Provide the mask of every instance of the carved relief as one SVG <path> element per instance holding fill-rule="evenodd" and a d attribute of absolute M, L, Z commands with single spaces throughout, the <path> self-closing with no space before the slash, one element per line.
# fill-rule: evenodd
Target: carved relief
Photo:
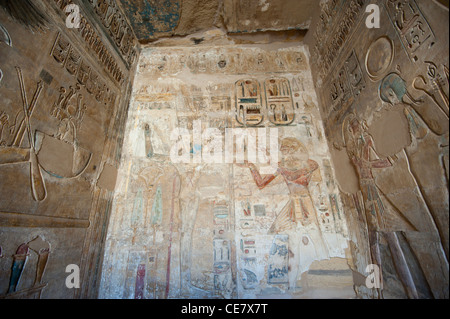
<path fill-rule="evenodd" d="M 219 239 L 214 239 L 213 245 L 214 249 L 214 287 L 216 295 L 222 295 L 226 296 L 231 297 L 232 287 L 231 262 L 231 248 L 229 240 Z"/>
<path fill-rule="evenodd" d="M 405 288 L 406 292 L 410 298 L 418 298 L 416 287 L 412 278 L 411 271 L 405 260 L 395 232 L 398 231 L 413 231 L 417 230 L 415 226 L 381 193 L 375 182 L 373 175 L 372 170 L 390 167 L 394 164 L 394 158 L 379 159 L 381 158 L 372 159 L 376 154 L 372 137 L 368 135 L 362 124 L 353 116 L 349 116 L 344 123 L 344 127 L 346 146 L 349 157 L 350 157 L 358 175 L 364 203 L 366 220 L 368 230 L 370 251 L 373 264 L 382 265 L 379 245 L 380 233 L 384 234 L 390 249 L 393 253 L 393 259 L 398 271 L 399 278 Z"/>
<path fill-rule="evenodd" d="M 408 105 L 416 112 L 417 112 L 430 129 L 437 135 L 442 135 L 446 132 L 448 132 L 448 116 L 444 113 L 445 111 L 437 101 L 433 99 L 434 94 L 430 92 L 426 94 L 431 97 L 431 103 L 434 107 L 429 106 L 429 101 L 427 101 L 422 97 L 416 100 L 407 89 L 407 83 L 398 73 L 391 73 L 384 78 L 380 85 L 379 90 L 380 97 L 383 101 L 392 105 L 396 105 L 400 103 L 404 103 Z M 421 75 L 413 80 L 413 85 L 417 90 L 420 81 L 424 81 Z"/>
<path fill-rule="evenodd" d="M 334 253 L 343 256 L 341 247 L 345 247 L 343 209 L 336 200 L 331 208 L 328 195 L 337 190 L 322 191 L 320 166 L 326 149 L 318 137 L 317 111 L 312 82 L 307 73 L 288 73 L 295 68 L 307 71 L 307 57 L 302 50 L 283 49 L 268 51 L 247 49 L 239 47 L 215 49 L 196 47 L 170 52 L 165 48 L 153 48 L 144 51 L 140 63 L 132 111 L 131 126 L 142 132 L 142 118 L 158 118 L 163 114 L 168 116 L 152 123 L 151 129 L 138 134 L 146 141 L 146 159 L 141 155 L 137 160 L 133 152 L 125 143 L 126 160 L 147 161 L 152 148 L 150 138 L 158 130 L 165 130 L 172 126 L 171 111 L 177 126 L 194 131 L 194 120 L 202 120 L 202 130 L 206 127 L 224 129 L 235 127 L 267 127 L 280 126 L 283 158 L 276 172 L 269 176 L 263 175 L 263 165 L 247 165 L 196 166 L 176 165 L 183 185 L 180 195 L 180 257 L 173 255 L 171 278 L 179 275 L 181 284 L 172 288 L 183 297 L 219 298 L 252 297 L 275 293 L 289 293 L 300 286 L 301 275 L 307 271 L 313 261 L 326 259 Z M 117 247 L 128 242 L 137 243 L 146 241 L 142 236 L 128 236 L 125 226 L 122 232 L 112 230 L 112 241 Z M 132 179 L 135 173 L 131 168 L 130 179 L 120 187 L 121 191 L 136 196 L 140 193 Z M 217 78 L 217 74 L 246 74 L 233 84 L 226 81 L 238 76 Z M 188 145 L 191 154 L 196 154 L 203 149 L 195 140 Z M 151 203 L 136 197 L 136 207 L 151 207 Z M 133 267 L 132 275 L 120 273 L 135 284 L 136 274 Z M 117 200 L 115 212 L 123 212 L 124 203 Z M 163 208 L 169 203 L 163 189 L 162 202 Z M 146 227 L 135 221 L 137 231 Z M 159 144 L 170 144 L 169 140 L 162 138 Z M 124 219 L 134 216 L 131 209 Z M 166 183 L 152 183 L 155 188 Z M 106 267 L 116 262 L 111 258 Z M 135 139 L 131 128 L 129 138 Z M 269 103 L 276 105 L 270 112 Z M 170 109 L 164 103 L 174 104 Z M 160 264 L 160 259 L 155 257 L 154 261 Z M 296 139 L 300 136 L 305 144 Z"/>
<path fill-rule="evenodd" d="M 448 203 L 448 199 L 446 195 L 440 191 L 431 190 L 430 182 L 426 181 L 431 173 L 435 176 L 443 175 L 444 168 L 441 162 L 440 158 L 444 156 L 441 142 L 436 141 L 436 135 L 441 137 L 448 142 L 448 128 L 449 130 L 448 118 L 436 100 L 427 94 L 428 100 L 423 97 L 416 101 L 407 90 L 406 82 L 398 74 L 394 73 L 387 76 L 382 82 L 380 88 L 380 96 L 383 101 L 388 103 L 393 106 L 402 108 L 408 124 L 409 132 L 411 136 L 411 144 L 405 147 L 405 152 L 411 174 L 425 203 L 424 205 L 427 211 L 426 215 L 430 214 L 434 222 L 437 226 L 438 233 L 444 249 L 448 251 L 448 218 L 442 213 L 436 202 Z M 445 190 L 445 183 L 440 179 L 432 182 L 432 184 Z M 425 157 L 429 165 L 425 172 L 422 168 L 422 162 Z M 441 198 L 437 201 L 429 200 L 432 198 Z M 414 79 L 413 86 L 418 83 Z"/>
<path fill-rule="evenodd" d="M 70 130 L 73 128 L 73 131 L 71 133 L 74 140 L 76 139 L 76 129 L 80 129 L 87 107 L 83 102 L 83 96 L 79 93 L 80 87 L 78 84 L 76 87 L 70 87 L 69 92 L 63 87 L 61 87 L 60 92 L 60 96 L 57 101 L 53 106 L 51 113 L 51 117 L 52 116 L 56 118 L 62 122 L 71 123 L 66 125 L 62 128 L 60 123 L 58 131 L 55 137 L 61 139 L 65 139 Z"/>
<path fill-rule="evenodd" d="M 47 196 L 47 192 L 43 171 L 60 178 L 72 178 L 80 176 L 86 169 L 90 162 L 92 154 L 78 145 L 77 138 L 77 131 L 81 126 L 86 107 L 82 102 L 82 96 L 76 93 L 79 87 L 75 88 L 71 87 L 71 91 L 66 96 L 66 90 L 62 87 L 60 96 L 52 108 L 51 115 L 60 121 L 54 138 L 31 128 L 30 121 L 44 85 L 39 82 L 30 105 L 27 104 L 28 98 L 21 69 L 17 67 L 23 103 L 23 111 L 16 115 L 14 124 L 9 122 L 9 117 L 3 111 L 2 116 L 1 133 L 6 127 L 10 134 L 9 142 L 3 138 L 0 152 L 2 156 L 0 165 L 7 165 L 24 162 L 30 162 L 31 187 L 33 199 L 39 202 L 45 200 Z M 23 139 L 27 135 L 29 148 L 23 148 Z"/>
<path fill-rule="evenodd" d="M 58 34 L 54 47 L 51 54 L 52 54 L 56 61 L 62 64 L 65 62 L 71 47 L 70 42 L 66 40 L 63 38 Z"/>
<path fill-rule="evenodd" d="M 51 251 L 50 244 L 39 236 L 27 243 L 21 244 L 17 249 L 13 257 L 12 267 L 10 276 L 9 287 L 6 295 L 0 297 L 1 298 L 9 299 L 18 298 L 33 298 L 40 299 L 42 291 L 47 285 L 46 283 L 42 283 L 42 281 Z M 27 261 L 30 255 L 30 250 L 38 256 L 35 273 L 35 277 L 33 285 L 32 287 L 19 289 L 22 277 L 25 267 L 29 267 Z"/>
<path fill-rule="evenodd" d="M 318 69 L 320 78 L 324 78 L 328 70 L 332 67 L 342 48 L 350 37 L 354 30 L 353 26 L 356 24 L 363 11 L 364 5 L 364 1 L 360 0 L 352 0 L 341 13 L 337 14 L 338 4 L 340 5 L 345 1 L 336 1 L 332 1 L 322 5 L 322 10 L 321 19 L 314 33 L 315 41 L 315 45 L 313 51 L 318 64 Z"/>
<path fill-rule="evenodd" d="M 133 47 L 136 45 L 136 40 L 133 35 L 131 27 L 127 24 L 126 20 L 114 1 L 98 0 L 100 1 L 92 0 L 89 1 L 94 8 L 101 21 L 110 32 L 115 43 L 122 54 L 122 58 L 128 70 L 134 62 L 137 55 L 136 48 Z M 81 19 L 81 26 L 78 30 L 88 45 L 90 47 L 96 52 L 100 61 L 104 63 L 106 68 L 110 71 L 117 68 L 117 63 L 113 61 L 112 56 L 107 50 L 100 37 L 95 30 L 83 16 Z M 72 1 L 55 0 L 56 5 L 66 14 L 65 10 L 66 6 L 72 3 Z M 120 84 L 122 81 L 124 76 L 117 75 L 116 79 Z"/>
<path fill-rule="evenodd" d="M 380 291 L 358 292 L 368 298 L 398 295 L 413 298 L 431 296 L 426 287 L 431 286 L 434 296 L 448 295 L 446 271 L 441 272 L 448 257 L 448 218 L 438 212 L 448 210 L 448 191 L 445 164 L 442 160 L 445 156 L 445 148 L 448 143 L 448 63 L 446 41 L 431 29 L 443 25 L 448 13 L 433 3 L 417 0 L 389 0 L 375 1 L 381 8 L 381 18 L 391 23 L 384 24 L 377 30 L 364 28 L 364 19 L 343 19 L 344 13 L 352 11 L 350 1 L 336 1 L 321 3 L 322 11 L 312 32 L 316 42 L 311 44 L 311 64 L 320 96 L 320 106 L 325 116 L 325 129 L 328 138 L 335 148 L 333 161 L 341 171 L 348 169 L 350 173 L 357 172 L 359 185 L 349 186 L 352 176 L 341 176 L 338 181 L 340 187 L 351 189 L 353 203 L 334 201 L 332 183 L 327 182 L 329 193 L 330 214 L 336 218 L 353 210 L 360 228 L 350 230 L 355 239 L 355 255 L 358 259 L 367 242 L 370 249 L 369 260 L 361 259 L 358 271 L 362 272 L 367 264 L 375 263 L 381 265 L 383 274 L 389 273 L 383 280 L 387 284 Z M 354 53 L 349 58 L 340 54 L 339 44 L 343 44 Z M 349 142 L 343 149 L 339 136 L 343 129 Z M 438 273 L 443 282 L 437 283 L 434 276 Z M 435 267 L 426 262 L 429 258 L 435 260 Z M 417 263 L 410 257 L 411 251 L 418 259 Z M 440 248 L 432 249 L 436 239 Z M 430 248 L 425 258 L 423 247 Z M 435 16 L 444 21 L 430 20 Z M 339 33 L 351 36 L 340 38 Z M 425 278 L 418 278 L 423 271 Z M 357 65 L 362 64 L 363 73 Z M 354 160 L 347 164 L 347 158 Z M 378 92 L 379 99 L 374 99 Z"/>
<path fill-rule="evenodd" d="M 66 58 L 65 66 L 67 70 L 71 75 L 75 75 L 77 73 L 81 60 L 81 55 L 79 54 L 72 48 L 69 53 L 67 60 Z"/>
<path fill-rule="evenodd" d="M 295 119 L 295 112 L 290 85 L 289 81 L 286 79 L 278 78 L 273 78 L 265 81 L 265 91 L 266 101 L 268 109 L 268 117 L 271 123 L 278 126 L 281 125 L 289 125 L 293 123 Z"/>
<path fill-rule="evenodd" d="M 449 90 L 449 85 L 448 68 L 444 65 L 440 68 L 436 66 L 433 62 L 424 62 L 429 67 L 427 68 L 426 79 L 424 76 L 420 75 L 413 80 L 412 86 L 417 90 L 423 92 L 431 98 L 435 104 L 439 106 L 448 118 L 449 116 L 449 98 L 448 94 Z"/>
<path fill-rule="evenodd" d="M 423 46 L 425 42 L 431 43 L 430 42 L 434 41 L 434 34 L 425 18 L 414 0 L 385 0 L 385 7 L 401 41 L 404 49 L 413 63 L 418 61 L 417 51 Z"/>
<path fill-rule="evenodd" d="M 54 57 L 56 61 L 64 65 L 70 74 L 75 75 L 79 70 L 80 66 L 83 62 L 81 56 L 68 40 L 66 40 L 62 34 L 58 32 L 54 45 L 50 54 Z M 106 50 L 106 48 L 103 48 L 97 45 L 100 40 L 96 41 L 92 41 L 99 49 L 95 49 L 100 61 L 113 79 L 120 85 L 121 85 L 124 79 L 124 76 L 119 67 L 112 57 Z"/>
<path fill-rule="evenodd" d="M 115 95 L 114 91 L 107 87 L 100 80 L 98 75 L 92 69 L 82 58 L 80 54 L 76 51 L 70 43 L 64 39 L 62 35 L 58 33 L 56 40 L 52 49 L 51 55 L 55 58 L 56 61 L 65 66 L 66 70 L 77 79 L 78 83 L 85 86 L 87 91 L 93 95 L 97 101 L 106 105 L 114 105 L 115 99 Z M 115 80 L 119 80 L 116 76 Z"/>
<path fill-rule="evenodd" d="M 90 0 L 91 5 L 94 7 L 96 12 L 104 26 L 107 28 L 115 43 L 122 53 L 128 68 L 134 63 L 136 56 L 136 51 L 135 46 L 137 41 L 134 37 L 133 32 L 124 15 L 120 10 L 115 1 L 95 0 Z"/>
<path fill-rule="evenodd" d="M 264 119 L 261 89 L 260 83 L 256 80 L 251 79 L 247 80 L 242 80 L 237 82 L 235 86 L 236 94 L 235 117 L 237 122 L 242 126 L 258 126 L 263 123 Z"/>
<path fill-rule="evenodd" d="M 52 137 L 40 132 L 36 131 L 36 140 L 40 143 L 37 147 L 38 156 L 41 153 L 41 167 L 50 174 L 55 176 L 67 178 L 72 178 L 80 176 L 86 169 L 90 162 L 93 154 L 78 145 L 77 132 L 80 130 L 87 107 L 83 102 L 83 96 L 79 93 L 80 87 L 78 84 L 74 87 L 70 87 L 69 92 L 62 86 L 60 90 L 60 96 L 53 106 L 50 115 L 60 121 L 59 122 L 56 134 Z M 60 156 L 59 161 L 59 165 L 55 165 L 45 154 L 50 154 L 54 152 L 53 149 L 58 146 L 60 150 L 64 150 L 65 159 Z"/>
<path fill-rule="evenodd" d="M 28 100 L 21 67 L 16 67 L 19 79 L 23 106 L 23 110 L 16 115 L 16 122 L 9 128 L 11 132 L 15 132 L 13 140 L 9 144 L 9 146 L 0 148 L 0 152 L 2 156 L 0 165 L 8 165 L 23 162 L 30 162 L 31 174 L 31 187 L 34 200 L 41 201 L 45 199 L 46 195 L 46 190 L 44 182 L 36 153 L 36 144 L 30 122 L 31 117 L 38 100 L 43 87 L 42 82 L 39 82 L 35 93 L 30 105 L 28 104 Z M 25 133 L 28 138 L 29 148 L 25 149 L 21 148 L 22 143 Z M 8 125 L 8 118 L 3 112 L 3 126 Z"/>
<path fill-rule="evenodd" d="M 295 49 L 291 49 L 275 53 L 270 51 L 262 51 L 255 49 L 249 52 L 240 48 L 233 49 L 231 53 L 224 50 L 214 49 L 199 52 L 199 50 L 186 47 L 183 51 L 178 49 L 155 51 L 154 54 L 142 58 L 139 63 L 139 73 L 145 72 L 153 74 L 170 75 L 176 75 L 186 67 L 192 74 L 206 74 L 210 75 L 218 72 L 222 74 L 263 74 L 269 72 L 273 73 L 292 72 L 298 72 L 305 71 L 307 67 L 307 59 L 304 53 Z"/>
<path fill-rule="evenodd" d="M 288 237 L 287 235 L 277 235 L 274 239 L 269 255 L 268 281 L 269 284 L 286 284 L 289 282 L 288 275 L 289 262 Z"/>
<path fill-rule="evenodd" d="M 371 80 L 375 82 L 381 79 L 389 70 L 393 62 L 395 54 L 394 42 L 390 38 L 386 36 L 382 36 L 373 42 L 368 49 L 366 54 L 365 65 L 366 70 Z"/>
<path fill-rule="evenodd" d="M 353 96 L 358 97 L 365 88 L 366 86 L 362 70 L 357 56 L 354 50 L 351 55 L 347 60 L 345 64 L 345 68 L 347 72 L 349 81 L 350 87 L 353 93 Z"/>
<path fill-rule="evenodd" d="M 363 73 L 356 53 L 353 51 L 351 55 L 347 59 L 344 65 L 337 74 L 335 80 L 331 83 L 330 104 L 331 109 L 327 110 L 332 112 L 335 119 L 339 120 L 352 104 L 355 99 L 362 93 L 366 86 Z"/>

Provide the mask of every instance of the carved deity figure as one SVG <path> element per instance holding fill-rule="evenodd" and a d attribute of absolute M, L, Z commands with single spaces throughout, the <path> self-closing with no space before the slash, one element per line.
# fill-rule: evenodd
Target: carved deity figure
<path fill-rule="evenodd" d="M 445 147 L 448 149 L 449 129 L 448 115 L 444 112 L 445 108 L 441 108 L 437 99 L 430 95 L 425 94 L 416 100 L 407 89 L 406 81 L 397 73 L 392 73 L 385 77 L 380 86 L 380 98 L 386 103 L 396 108 L 403 108 L 403 113 L 408 121 L 411 144 L 405 146 L 405 151 L 412 176 L 413 176 L 420 192 L 424 198 L 428 210 L 438 230 L 438 234 L 448 260 L 449 252 L 449 222 L 448 205 L 448 186 L 445 182 L 445 166 L 443 162 Z M 417 77 L 412 86 L 418 89 Z M 423 166 L 425 159 L 428 163 L 425 170 Z"/>

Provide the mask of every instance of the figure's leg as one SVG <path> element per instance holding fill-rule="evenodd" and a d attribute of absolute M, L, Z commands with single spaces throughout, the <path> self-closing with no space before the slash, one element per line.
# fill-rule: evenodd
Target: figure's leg
<path fill-rule="evenodd" d="M 379 245 L 379 235 L 378 231 L 370 230 L 370 228 L 368 233 L 369 241 L 370 255 L 372 263 L 378 266 L 380 270 L 380 276 L 381 276 L 380 280 L 381 284 L 383 282 L 382 277 L 382 270 L 381 255 Z M 379 299 L 383 299 L 382 288 L 377 288 L 378 296 Z"/>
<path fill-rule="evenodd" d="M 407 263 L 399 242 L 396 232 L 386 232 L 384 234 L 389 246 L 393 259 L 395 267 L 402 283 L 406 291 L 408 298 L 413 299 L 419 299 L 418 295 L 417 290 Z"/>
<path fill-rule="evenodd" d="M 193 229 L 195 225 L 196 217 L 199 205 L 199 199 L 195 197 L 194 201 L 190 202 L 183 210 L 183 216 L 182 214 L 183 221 L 180 246 L 181 250 L 181 287 L 182 293 L 187 296 L 190 294 L 191 272 L 191 268 L 192 238 Z"/>

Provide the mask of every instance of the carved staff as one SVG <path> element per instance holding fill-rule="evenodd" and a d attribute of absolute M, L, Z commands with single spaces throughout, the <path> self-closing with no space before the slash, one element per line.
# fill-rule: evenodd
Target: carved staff
<path fill-rule="evenodd" d="M 35 151 L 35 147 L 34 140 L 32 135 L 29 112 L 27 111 L 30 109 L 28 105 L 22 71 L 19 67 L 16 67 L 18 74 L 20 85 L 23 103 L 24 119 L 30 145 L 30 153 L 31 175 L 31 183 L 33 195 L 34 200 L 41 201 L 45 199 L 46 195 L 46 191 L 44 182 Z M 41 88 L 37 90 L 40 92 Z"/>
<path fill-rule="evenodd" d="M 20 147 L 21 144 L 25 133 L 26 128 L 25 117 L 24 117 L 19 125 L 19 128 L 14 139 L 12 146 L 16 147 Z M 28 117 L 31 117 L 43 88 L 43 85 L 41 81 L 38 84 L 38 85 L 37 89 L 29 107 L 27 112 L 24 114 L 28 114 Z M 21 80 L 21 85 L 23 85 L 23 80 L 22 73 L 20 69 L 21 68 L 17 68 L 20 73 L 19 76 L 20 82 Z M 24 103 L 29 104 L 25 101 L 27 101 L 26 96 L 22 95 L 24 98 Z"/>

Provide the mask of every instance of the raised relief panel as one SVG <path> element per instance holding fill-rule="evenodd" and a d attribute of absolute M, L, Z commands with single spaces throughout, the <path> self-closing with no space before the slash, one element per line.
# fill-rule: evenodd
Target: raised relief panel
<path fill-rule="evenodd" d="M 120 93 L 121 109 L 117 109 L 119 90 L 124 92 L 128 84 L 128 71 L 125 83 L 120 81 L 126 78 L 121 69 L 126 70 L 126 64 L 122 63 L 119 50 L 110 50 L 111 46 L 104 37 L 97 35 L 98 26 L 83 18 L 79 29 L 68 30 L 64 25 L 63 10 L 72 1 L 38 1 L 36 6 L 45 10 L 53 28 L 44 33 L 32 32 L 9 17 L 5 10 L 0 10 L 0 18 L 17 41 L 15 48 L 11 48 L 12 42 L 0 24 L 0 56 L 10 61 L 7 67 L 0 61 L 0 95 L 3 102 L 0 108 L 0 191 L 2 196 L 0 211 L 0 235 L 11 240 L 0 245 L 9 251 L 2 250 L 1 294 L 11 291 L 6 298 L 38 298 L 43 290 L 42 298 L 70 298 L 88 295 L 95 284 L 88 279 L 83 281 L 83 292 L 57 288 L 61 282 L 64 287 L 64 268 L 68 263 L 83 260 L 87 275 L 99 283 L 98 272 L 89 272 L 99 264 L 91 261 L 100 258 L 102 231 L 106 229 L 112 199 L 110 193 L 96 184 L 104 162 L 113 162 L 118 166 L 120 154 L 122 128 L 128 96 Z M 22 233 L 37 234 L 43 230 L 64 255 L 53 261 L 48 249 L 36 241 L 29 242 L 18 248 L 19 244 L 30 239 L 11 242 Z M 51 280 L 45 290 L 41 289 L 46 283 L 46 270 Z M 35 1 L 3 1 L 3 3 L 30 3 Z M 85 9 L 87 1 L 74 1 Z M 100 212 L 91 219 L 93 211 Z M 107 6 L 116 1 L 107 0 Z M 26 10 L 19 14 L 26 16 Z"/>

